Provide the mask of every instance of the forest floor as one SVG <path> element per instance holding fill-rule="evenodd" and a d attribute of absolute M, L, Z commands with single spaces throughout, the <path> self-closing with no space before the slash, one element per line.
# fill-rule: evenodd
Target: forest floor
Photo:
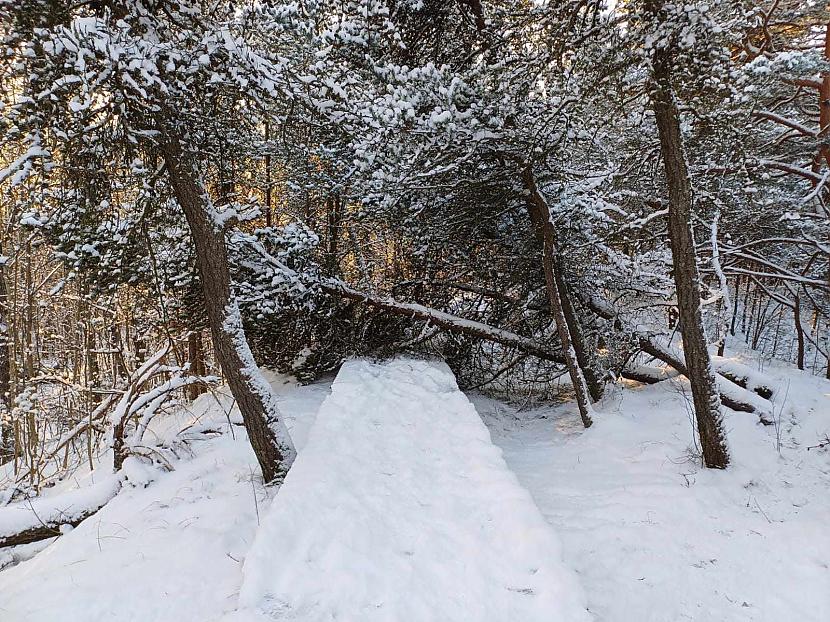
<path fill-rule="evenodd" d="M 578 573 L 595 619 L 609 622 L 780 621 L 818 622 L 830 619 L 830 447 L 816 448 L 830 432 L 830 382 L 787 367 L 767 366 L 763 373 L 775 379 L 775 426 L 761 426 L 754 415 L 725 410 L 732 463 L 726 471 L 702 469 L 696 457 L 687 383 L 673 380 L 650 386 L 616 385 L 599 406 L 594 427 L 584 430 L 573 404 L 524 410 L 480 396 L 471 397 L 511 468 L 529 491 L 563 543 L 563 561 Z"/>
<path fill-rule="evenodd" d="M 776 426 L 761 426 L 753 414 L 726 412 L 733 463 L 726 472 L 701 469 L 694 457 L 694 437 L 684 383 L 673 380 L 650 386 L 616 384 L 598 406 L 595 426 L 583 431 L 574 404 L 522 408 L 475 394 L 469 396 L 504 455 L 493 449 L 465 400 L 420 367 L 411 374 L 416 389 L 401 387 L 387 424 L 380 421 L 385 384 L 345 377 L 340 390 L 329 381 L 304 387 L 271 375 L 299 453 L 294 486 L 287 481 L 274 503 L 257 478 L 254 459 L 228 396 L 203 395 L 188 411 L 158 419 L 152 428 L 158 442 L 176 447 L 181 458 L 171 473 L 130 464 L 129 483 L 103 510 L 54 542 L 0 553 L 0 619 L 4 622 L 93 622 L 116 619 L 125 622 L 203 622 L 220 619 L 253 621 L 269 602 L 276 619 L 319 620 L 320 610 L 290 619 L 276 601 L 287 596 L 305 604 L 323 600 L 346 607 L 340 619 L 357 622 L 349 613 L 379 594 L 411 607 L 445 603 L 445 615 L 394 616 L 396 601 L 387 602 L 385 620 L 509 620 L 504 613 L 544 599 L 555 620 L 579 619 L 572 606 L 583 596 L 596 621 L 623 622 L 829 620 L 830 607 L 830 450 L 816 447 L 830 431 L 830 382 L 778 365 L 763 370 L 776 381 Z M 546 564 L 549 581 L 493 597 L 488 584 L 512 583 L 519 568 Z M 404 555 L 388 556 L 396 534 L 409 540 Z M 362 577 L 383 577 L 374 593 L 356 588 Z M 459 593 L 469 588 L 475 614 L 464 616 Z M 559 586 L 568 586 L 568 606 L 550 607 Z M 64 487 L 87 486 L 97 475 L 82 472 Z M 423 495 L 443 489 L 453 497 L 431 505 Z M 443 414 L 459 418 L 461 428 L 434 424 Z M 553 530 L 540 529 L 536 505 Z M 356 504 L 356 495 L 372 495 L 364 508 Z M 336 528 L 317 507 L 344 523 Z M 381 480 L 398 476 L 400 488 Z M 373 565 L 372 546 L 377 546 L 379 564 Z M 400 586 L 410 584 L 419 601 Z M 396 471 L 372 467 L 382 461 Z M 407 431 L 421 442 L 406 443 Z M 312 495 L 311 481 L 323 482 Z M 504 500 L 518 509 L 506 513 Z M 457 571 L 442 575 L 442 565 Z M 329 569 L 340 568 L 340 580 Z"/>

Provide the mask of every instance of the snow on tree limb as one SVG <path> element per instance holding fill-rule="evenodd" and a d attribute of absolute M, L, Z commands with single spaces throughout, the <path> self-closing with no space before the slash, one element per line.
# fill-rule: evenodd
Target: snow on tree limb
<path fill-rule="evenodd" d="M 123 477 L 114 474 L 90 486 L 52 496 L 37 499 L 0 508 L 0 548 L 30 543 L 61 535 L 69 527 L 74 527 L 95 513 L 112 499 L 120 490 Z"/>
<path fill-rule="evenodd" d="M 512 332 L 475 321 L 463 318 L 441 311 L 413 303 L 400 302 L 390 297 L 384 297 L 357 290 L 338 280 L 330 279 L 319 284 L 325 292 L 384 310 L 393 314 L 427 321 L 446 330 L 511 346 L 542 359 L 563 364 L 563 356 L 549 347 L 532 339 L 518 335 Z"/>

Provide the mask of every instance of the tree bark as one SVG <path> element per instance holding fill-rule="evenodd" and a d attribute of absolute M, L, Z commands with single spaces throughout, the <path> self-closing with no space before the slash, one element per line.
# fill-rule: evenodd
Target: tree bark
<path fill-rule="evenodd" d="M 830 167 L 830 142 L 828 142 L 828 134 L 830 131 L 830 72 L 824 71 L 821 75 L 821 80 L 819 88 L 819 130 L 817 135 L 819 140 L 819 152 L 813 169 L 817 172 L 820 168 L 822 158 L 828 167 Z M 830 63 L 830 21 L 825 28 L 824 49 L 824 60 Z"/>
<path fill-rule="evenodd" d="M 4 266 L 0 265 L 0 465 L 14 454 L 14 436 L 10 421 L 6 421 L 5 411 L 9 410 L 11 405 L 11 363 L 9 345 L 8 310 L 7 306 L 8 298 Z M 0 246 L 0 255 L 2 255 L 2 246 Z"/>
<path fill-rule="evenodd" d="M 799 292 L 795 291 L 793 311 L 794 315 L 794 321 L 797 337 L 797 352 L 796 363 L 799 370 L 805 370 L 805 341 L 804 330 L 801 319 L 801 306 Z"/>
<path fill-rule="evenodd" d="M 548 295 L 558 334 L 561 342 L 566 363 L 576 396 L 577 404 L 585 428 L 592 426 L 590 395 L 584 374 L 575 349 L 573 339 L 563 306 L 562 297 L 557 278 L 556 259 L 558 255 L 553 225 L 550 220 L 549 206 L 537 186 L 531 166 L 527 165 L 522 168 L 521 177 L 527 195 L 526 200 L 532 223 L 543 244 L 543 264 Z"/>
<path fill-rule="evenodd" d="M 192 330 L 188 336 L 188 360 L 190 364 L 189 370 L 192 375 L 201 376 L 205 376 L 205 369 L 201 330 Z M 188 396 L 191 401 L 197 398 L 206 391 L 206 387 L 201 383 L 194 383 L 188 386 Z"/>
<path fill-rule="evenodd" d="M 588 345 L 585 340 L 584 331 L 574 308 L 569 288 L 565 278 L 561 258 L 557 258 L 555 274 L 558 290 L 560 294 L 563 312 L 572 340 L 578 363 L 583 373 L 591 399 L 595 402 L 601 399 L 604 391 L 604 384 L 597 372 L 593 362 L 588 354 Z"/>
<path fill-rule="evenodd" d="M 704 462 L 708 468 L 726 468 L 730 461 L 723 426 L 721 404 L 718 388 L 707 346 L 702 320 L 698 269 L 691 220 L 693 201 L 692 189 L 683 147 L 679 112 L 672 91 L 672 51 L 666 47 L 658 47 L 654 55 L 654 81 L 651 92 L 652 103 L 655 115 L 669 196 L 669 233 L 684 352 Z"/>
<path fill-rule="evenodd" d="M 165 129 L 161 149 L 173 191 L 185 215 L 192 234 L 205 304 L 216 356 L 241 413 L 250 441 L 266 482 L 280 481 L 290 468 L 296 453 L 269 386 L 256 366 L 245 337 L 237 303 L 230 286 L 231 280 L 223 228 L 199 175 L 195 156 L 186 152 L 175 132 Z"/>

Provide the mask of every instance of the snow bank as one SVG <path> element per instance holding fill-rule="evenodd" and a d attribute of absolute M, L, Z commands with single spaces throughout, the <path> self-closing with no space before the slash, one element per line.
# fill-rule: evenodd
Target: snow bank
<path fill-rule="evenodd" d="M 242 563 L 257 530 L 258 516 L 269 502 L 258 475 L 257 463 L 231 397 L 221 392 L 201 396 L 188 410 L 154 418 L 143 443 L 147 444 L 178 439 L 181 460 L 174 462 L 175 471 L 168 473 L 150 469 L 154 481 L 145 488 L 129 460 L 126 466 L 131 474 L 119 494 L 94 515 L 27 561 L 22 561 L 36 552 L 22 547 L 0 550 L 0 564 L 22 562 L 0 570 L 0 622 L 205 622 L 236 608 L 242 576 Z M 286 415 L 287 423 L 300 449 L 328 387 L 325 383 L 298 388 L 275 374 L 268 375 Z M 66 510 L 67 492 L 61 492 L 41 500 Z M 201 434 L 205 430 L 216 430 L 222 434 Z M 89 490 L 78 490 L 77 495 L 89 495 Z"/>
<path fill-rule="evenodd" d="M 561 566 L 558 541 L 531 498 L 509 470 L 472 405 L 459 390 L 447 366 L 409 359 L 383 364 L 355 360 L 343 366 L 299 456 L 270 507 L 245 562 L 239 610 L 233 620 L 372 621 L 547 622 L 588 620 L 582 593 L 574 575 Z"/>

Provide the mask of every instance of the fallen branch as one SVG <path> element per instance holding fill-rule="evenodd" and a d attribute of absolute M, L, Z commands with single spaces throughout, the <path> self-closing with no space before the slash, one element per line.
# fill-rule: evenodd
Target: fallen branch
<path fill-rule="evenodd" d="M 674 378 L 680 375 L 678 371 L 672 368 L 654 367 L 635 365 L 628 365 L 621 372 L 621 376 L 626 379 L 631 380 L 645 384 L 653 384 Z"/>
<path fill-rule="evenodd" d="M 565 363 L 561 353 L 551 350 L 549 346 L 508 331 L 417 304 L 401 302 L 389 297 L 383 297 L 356 290 L 338 280 L 321 281 L 319 285 L 325 292 L 381 309 L 396 315 L 427 321 L 448 331 L 499 343 L 514 347 L 523 352 L 542 359 L 559 363 Z"/>
<path fill-rule="evenodd" d="M 0 548 L 31 543 L 61 535 L 69 527 L 75 527 L 94 514 L 115 497 L 120 489 L 122 480 L 120 476 L 111 476 L 94 485 L 49 497 L 40 498 L 27 502 L 0 508 Z"/>
<path fill-rule="evenodd" d="M 825 439 L 817 444 L 812 446 L 808 446 L 807 449 L 808 451 L 814 449 L 822 449 L 826 447 L 830 446 L 830 437 L 825 437 Z"/>
<path fill-rule="evenodd" d="M 665 363 L 687 377 L 687 370 L 682 352 L 660 343 L 658 337 L 625 325 L 623 321 L 610 304 L 596 298 L 586 297 L 585 302 L 586 306 L 598 316 L 611 322 L 613 327 L 636 341 L 643 352 Z M 730 381 L 722 375 L 718 374 L 719 391 L 722 403 L 733 410 L 758 414 L 764 424 L 768 421 L 769 409 L 766 402 L 761 402 L 756 395 Z"/>

